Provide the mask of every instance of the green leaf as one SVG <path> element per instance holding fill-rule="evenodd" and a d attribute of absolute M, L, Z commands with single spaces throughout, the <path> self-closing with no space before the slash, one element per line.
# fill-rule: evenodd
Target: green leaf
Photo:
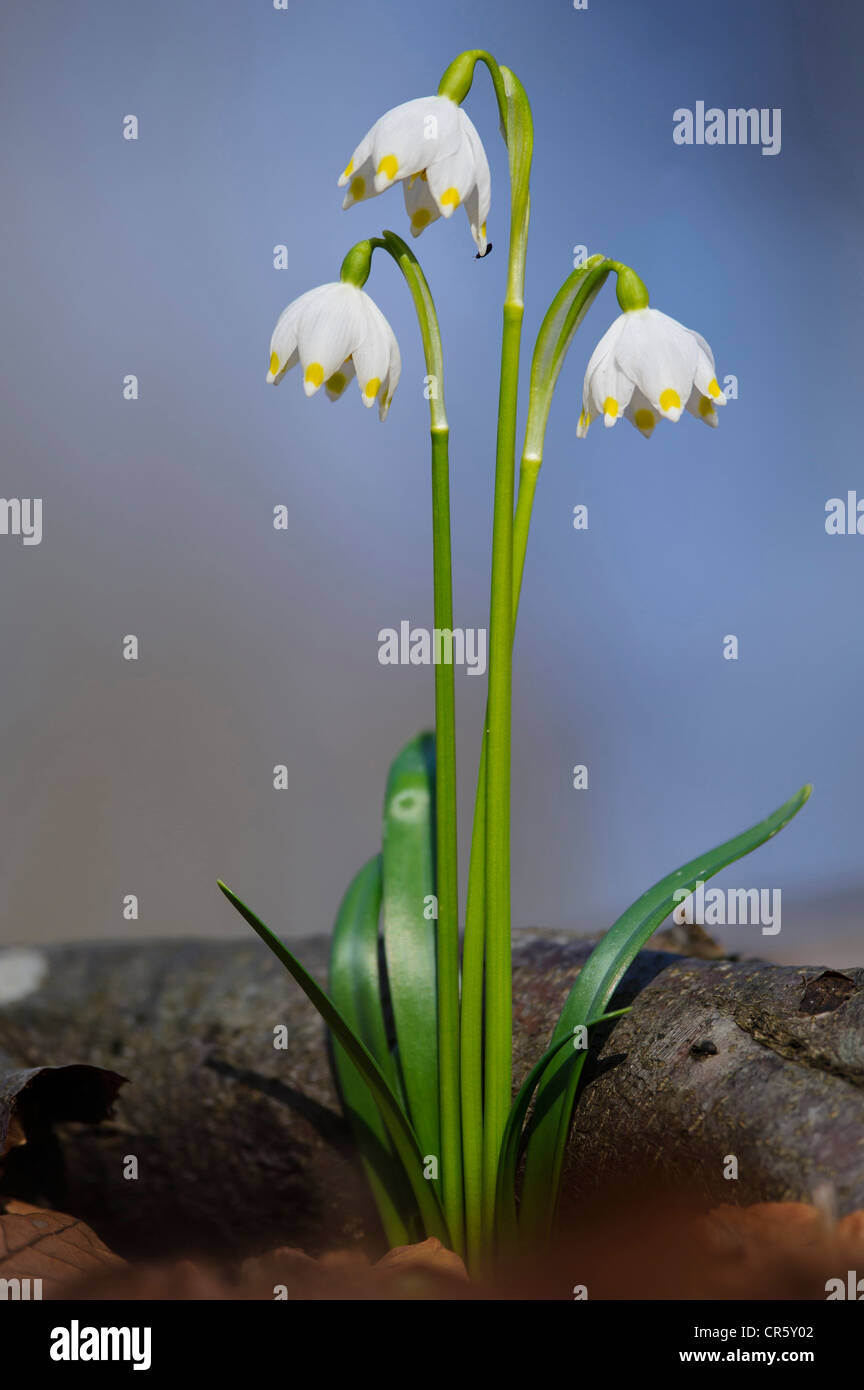
<path fill-rule="evenodd" d="M 429 733 L 414 738 L 396 757 L 389 772 L 385 798 L 383 836 L 383 928 L 388 984 L 397 1038 L 399 1061 L 409 1115 L 424 1155 L 433 1155 L 440 1160 L 436 941 L 435 920 L 426 916 L 427 902 L 435 893 L 434 839 L 434 739 Z"/>
<path fill-rule="evenodd" d="M 450 1240 L 445 1218 L 432 1182 L 423 1178 L 423 1154 L 412 1126 L 389 1086 L 381 1069 L 367 1048 L 356 1036 L 326 993 L 284 944 L 222 881 L 217 885 L 231 903 L 286 968 L 317 1010 L 359 1071 L 373 1095 L 419 1207 L 427 1235 L 437 1236 L 449 1248 Z"/>
<path fill-rule="evenodd" d="M 589 258 L 584 265 L 574 270 L 560 288 L 549 307 L 539 330 L 532 358 L 529 397 L 529 407 L 523 454 L 528 458 L 542 459 L 547 422 L 557 381 L 575 334 L 604 285 L 612 268 L 612 263 L 600 253 Z"/>
<path fill-rule="evenodd" d="M 812 787 L 806 786 L 764 821 L 707 853 L 699 856 L 655 884 L 622 915 L 593 950 L 569 994 L 552 1037 L 553 1045 L 570 1035 L 575 1027 L 598 1019 L 639 950 L 680 900 L 675 892 L 692 892 L 699 880 L 704 882 L 775 835 L 794 817 L 808 799 Z M 585 1058 L 584 1051 L 574 1055 L 558 1054 L 544 1070 L 530 1127 L 519 1223 L 532 1239 L 548 1237 L 553 1220 L 576 1089 Z"/>
<path fill-rule="evenodd" d="M 397 1068 L 389 1050 L 381 996 L 382 990 L 379 967 L 379 920 L 382 892 L 380 855 L 376 855 L 360 870 L 349 887 L 338 912 L 331 943 L 329 978 L 331 1000 L 345 1021 L 371 1053 L 394 1092 L 398 1094 Z M 363 1076 L 342 1046 L 333 1040 L 334 1061 L 345 1109 L 390 1247 L 422 1239 L 417 1207 L 375 1101 Z"/>
<path fill-rule="evenodd" d="M 339 908 L 332 936 L 329 969 L 330 993 L 334 1003 L 372 1054 L 393 1090 L 397 1090 L 396 1066 L 390 1052 L 382 1003 L 384 987 L 379 964 L 379 923 L 382 894 L 381 855 L 377 854 L 362 867 L 352 881 Z"/>
<path fill-rule="evenodd" d="M 499 1245 L 515 1244 L 518 1228 L 515 1195 L 517 1169 L 522 1145 L 523 1125 L 535 1092 L 551 1062 L 573 1038 L 572 1032 L 555 1040 L 527 1075 L 511 1107 L 501 1146 L 496 1189 L 496 1233 Z M 631 1012 L 627 1007 L 603 1015 L 588 1026 L 595 1026 Z"/>
<path fill-rule="evenodd" d="M 518 77 L 506 65 L 500 65 L 500 72 L 504 94 L 503 109 L 499 96 L 499 105 L 504 135 L 507 147 L 511 185 L 511 209 L 514 221 L 520 222 L 528 218 L 529 184 L 533 150 L 533 123 L 530 105 L 524 89 Z"/>

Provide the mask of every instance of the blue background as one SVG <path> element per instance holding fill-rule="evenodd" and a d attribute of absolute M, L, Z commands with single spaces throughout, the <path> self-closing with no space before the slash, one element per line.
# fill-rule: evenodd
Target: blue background
<path fill-rule="evenodd" d="M 213 887 L 219 874 L 290 935 L 328 929 L 347 879 L 376 846 L 387 763 L 399 744 L 432 720 L 432 671 L 379 666 L 377 631 L 404 618 L 431 627 L 431 544 L 424 369 L 409 299 L 393 265 L 377 256 L 369 288 L 397 331 L 405 365 L 386 425 L 351 393 L 337 405 L 304 398 L 296 371 L 275 390 L 264 384 L 271 328 L 287 301 L 336 275 L 345 249 L 360 237 L 407 226 L 399 189 L 342 214 L 335 180 L 362 134 L 387 107 L 431 91 L 460 49 L 483 45 L 517 70 L 533 103 L 536 139 L 523 359 L 578 244 L 635 265 L 657 306 L 704 334 L 740 389 L 712 432 L 688 416 L 645 441 L 627 424 L 575 440 L 584 364 L 618 309 L 610 282 L 574 344 L 553 405 L 526 574 L 514 673 L 514 923 L 587 931 L 606 924 L 659 875 L 766 814 L 809 779 L 813 800 L 788 830 L 720 882 L 783 888 L 784 932 L 773 939 L 745 926 L 722 935 L 735 948 L 802 960 L 861 960 L 864 538 L 825 535 L 825 500 L 864 486 L 860 449 L 862 151 L 861 8 L 852 3 L 591 0 L 586 12 L 564 0 L 366 5 L 176 0 L 6 6 L 2 22 L 2 494 L 45 499 L 42 546 L 0 535 L 1 752 L 0 929 L 5 940 L 246 931 Z M 506 162 L 490 85 L 482 68 L 466 103 L 493 165 L 492 254 L 478 263 L 462 211 L 416 242 L 442 321 L 451 430 L 456 623 L 486 625 L 500 308 L 506 268 Z M 766 158 L 757 147 L 679 147 L 672 140 L 674 110 L 707 106 L 782 108 L 782 153 Z M 457 671 L 463 842 L 467 839 L 486 682 Z M 124 894 L 140 895 L 140 922 L 122 921 Z M 124 634 L 140 636 L 139 662 L 121 659 Z M 573 764 L 588 764 L 590 790 L 571 789 Z M 590 530 L 573 532 L 575 504 L 589 505 Z M 122 400 L 125 374 L 140 377 L 140 400 Z M 740 660 L 722 659 L 724 634 L 739 636 Z M 139 116 L 139 141 L 121 138 L 125 114 Z M 288 533 L 272 530 L 272 508 L 288 506 Z M 272 790 L 276 763 L 288 765 L 289 791 Z M 289 269 L 272 268 L 278 243 L 288 246 Z"/>

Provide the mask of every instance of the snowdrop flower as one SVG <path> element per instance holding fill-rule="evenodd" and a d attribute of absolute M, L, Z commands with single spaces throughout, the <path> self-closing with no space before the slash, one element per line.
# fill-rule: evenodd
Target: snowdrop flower
<path fill-rule="evenodd" d="M 391 326 L 369 295 L 355 284 L 339 280 L 314 288 L 290 303 L 280 316 L 272 336 L 268 383 L 278 383 L 289 369 L 299 362 L 303 369 L 303 385 L 306 396 L 314 395 L 323 384 L 331 401 L 338 399 L 356 374 L 364 405 L 371 407 L 378 399 L 380 420 L 385 419 L 401 373 L 400 351 Z"/>
<path fill-rule="evenodd" d="M 347 187 L 343 208 L 383 192 L 395 182 L 402 181 L 412 235 L 417 237 L 427 225 L 441 217 L 448 218 L 461 203 L 465 208 L 474 240 L 481 255 L 487 251 L 486 222 L 491 200 L 491 178 L 486 154 L 476 129 L 462 108 L 448 96 L 438 95 L 411 100 L 387 112 L 373 126 L 358 145 L 339 180 L 339 187 Z"/>
<path fill-rule="evenodd" d="M 648 439 L 661 415 L 675 423 L 685 409 L 711 427 L 718 424 L 716 406 L 727 403 L 717 381 L 713 353 L 703 337 L 648 305 L 626 310 L 611 326 L 595 349 L 587 367 L 583 391 L 583 406 L 576 434 L 583 439 L 592 420 L 601 415 L 609 428 L 623 415 Z"/>

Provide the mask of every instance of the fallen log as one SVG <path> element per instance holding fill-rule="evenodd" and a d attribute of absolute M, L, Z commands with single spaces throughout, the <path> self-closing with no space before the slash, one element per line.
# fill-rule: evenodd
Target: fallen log
<path fill-rule="evenodd" d="M 73 1213 L 91 1225 L 111 1248 L 127 1258 L 196 1252 L 230 1257 L 292 1244 L 313 1254 L 341 1245 L 380 1247 L 381 1236 L 334 1089 L 325 1031 L 315 1011 L 260 942 L 181 941 L 69 945 L 0 953 L 0 1052 L 14 1069 L 86 1064 L 128 1077 L 107 1120 L 41 1114 L 39 1126 L 7 1154 L 0 1190 L 19 1199 Z M 840 1215 L 864 1207 L 864 970 L 803 970 L 751 961 L 684 958 L 659 949 L 642 951 L 615 996 L 614 1007 L 633 1002 L 631 1014 L 597 1031 L 576 1114 L 565 1177 L 562 1223 L 603 1183 L 613 1178 L 649 1194 L 655 1182 L 698 1190 L 709 1203 L 830 1199 Z M 543 1050 L 564 999 L 593 943 L 531 930 L 514 934 L 515 1077 L 518 1083 Z M 328 941 L 314 937 L 296 944 L 297 954 L 319 979 L 326 979 Z"/>
<path fill-rule="evenodd" d="M 579 1203 L 599 1188 L 617 1183 L 649 1197 L 653 1187 L 684 1192 L 706 1204 L 817 1200 L 838 1217 L 864 1207 L 864 970 L 799 969 L 756 961 L 691 959 L 643 951 L 616 996 L 620 1003 L 635 1001 L 632 1013 L 606 1031 L 600 1046 L 592 1048 L 573 1125 L 562 1192 L 562 1223 L 577 1216 Z M 564 938 L 528 933 L 515 954 L 516 1072 L 523 1075 L 538 1052 L 580 956 L 580 946 Z"/>

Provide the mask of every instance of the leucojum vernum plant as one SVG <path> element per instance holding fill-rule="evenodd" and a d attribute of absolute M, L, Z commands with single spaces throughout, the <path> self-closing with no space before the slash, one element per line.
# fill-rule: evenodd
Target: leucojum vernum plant
<path fill-rule="evenodd" d="M 360 141 L 339 181 L 349 208 L 402 183 L 412 236 L 463 205 L 479 257 L 485 255 L 492 183 L 483 143 L 462 107 L 479 62 L 490 72 L 510 167 L 510 229 L 503 323 L 495 469 L 487 709 L 480 755 L 461 951 L 457 862 L 455 719 L 448 443 L 443 354 L 435 305 L 417 257 L 392 230 L 360 242 L 347 251 L 338 281 L 309 290 L 286 307 L 272 334 L 268 382 L 278 383 L 299 362 L 307 397 L 322 388 L 335 401 L 356 377 L 363 403 L 386 417 L 398 383 L 402 360 L 393 330 L 365 289 L 375 251 L 387 252 L 403 274 L 416 310 L 430 391 L 435 657 L 435 733 L 414 738 L 395 758 L 386 784 L 382 849 L 359 871 L 341 903 L 333 934 L 328 994 L 287 948 L 223 883 L 221 889 L 304 990 L 331 1030 L 341 1092 L 387 1239 L 395 1245 L 435 1235 L 478 1270 L 500 1253 L 540 1244 L 551 1234 L 573 1107 L 593 1025 L 616 1016 L 609 1002 L 634 956 L 686 892 L 775 835 L 807 801 L 809 785 L 757 825 L 661 879 L 624 912 L 595 947 L 570 991 L 548 1045 L 513 1098 L 510 861 L 511 680 L 513 640 L 531 516 L 553 393 L 576 331 L 610 275 L 615 275 L 620 312 L 589 358 L 576 434 L 583 439 L 595 418 L 612 428 L 622 415 L 648 438 L 661 418 L 675 422 L 684 410 L 713 427 L 724 401 L 707 341 L 650 305 L 647 289 L 634 270 L 599 253 L 566 278 L 542 320 L 533 353 L 518 488 L 515 467 L 519 365 L 533 136 L 531 108 L 517 76 L 483 50 L 464 52 L 445 70 L 436 95 L 412 100 L 384 114 Z"/>

